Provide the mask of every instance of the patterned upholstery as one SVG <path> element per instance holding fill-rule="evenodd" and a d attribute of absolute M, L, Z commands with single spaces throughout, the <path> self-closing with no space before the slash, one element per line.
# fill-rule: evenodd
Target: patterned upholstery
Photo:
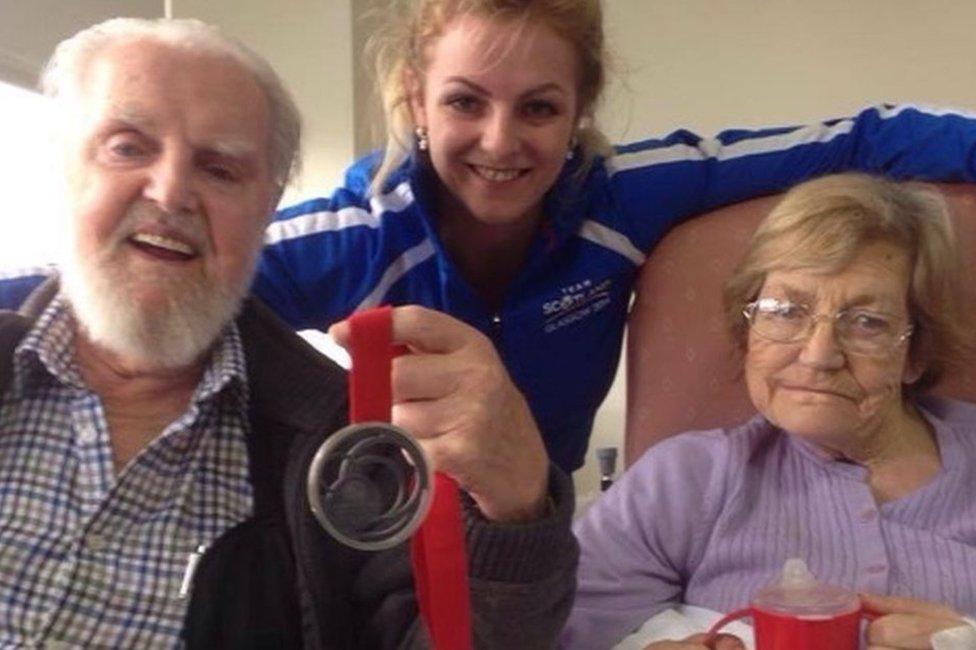
<path fill-rule="evenodd" d="M 655 249 L 642 269 L 628 326 L 627 359 L 627 397 L 625 461 L 629 465 L 651 444 L 681 431 L 710 428 L 742 422 L 754 412 L 739 372 L 741 365 L 723 325 L 721 313 L 721 285 L 742 254 L 758 222 L 774 204 L 778 197 L 768 197 L 731 206 L 686 222 L 669 233 Z M 960 242 L 967 254 L 970 269 L 976 269 L 976 187 L 944 184 L 943 189 L 953 209 Z M 976 358 L 962 373 L 945 378 L 934 392 L 976 402 Z"/>

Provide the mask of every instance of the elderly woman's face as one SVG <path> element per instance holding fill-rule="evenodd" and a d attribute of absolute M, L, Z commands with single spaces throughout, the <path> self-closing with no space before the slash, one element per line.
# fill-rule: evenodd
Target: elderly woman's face
<path fill-rule="evenodd" d="M 745 374 L 750 397 L 758 410 L 779 427 L 829 450 L 841 452 L 899 425 L 905 414 L 901 394 L 902 384 L 918 378 L 907 360 L 907 341 L 896 342 L 875 353 L 850 352 L 833 316 L 841 311 L 890 315 L 899 331 L 908 326 L 907 299 L 910 273 L 907 253 L 889 244 L 875 243 L 865 246 L 848 267 L 835 274 L 817 273 L 815 269 L 772 271 L 768 275 L 758 297 L 808 305 L 812 314 L 819 316 L 805 339 L 791 343 L 774 342 L 759 335 L 754 327 L 750 328 L 745 365 Z"/>

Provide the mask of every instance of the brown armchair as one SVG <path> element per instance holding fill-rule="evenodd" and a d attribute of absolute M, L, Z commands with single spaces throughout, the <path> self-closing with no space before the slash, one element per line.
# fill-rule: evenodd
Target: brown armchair
<path fill-rule="evenodd" d="M 650 445 L 677 432 L 735 424 L 744 420 L 754 412 L 739 371 L 740 366 L 721 316 L 721 285 L 740 258 L 757 224 L 779 197 L 768 197 L 738 204 L 692 219 L 671 231 L 654 250 L 642 269 L 628 326 L 625 461 L 628 466 Z M 971 268 L 976 273 L 976 186 L 942 185 L 952 208 L 959 238 Z M 976 402 L 976 358 L 958 374 L 945 377 L 934 392 Z"/>

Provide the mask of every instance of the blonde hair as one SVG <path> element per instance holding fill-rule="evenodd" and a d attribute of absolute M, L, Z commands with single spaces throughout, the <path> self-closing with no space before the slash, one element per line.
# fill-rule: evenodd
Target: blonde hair
<path fill-rule="evenodd" d="M 81 92 L 84 78 L 89 65 L 101 51 L 113 45 L 146 39 L 191 52 L 204 52 L 232 58 L 251 74 L 268 101 L 271 124 L 271 137 L 269 161 L 276 185 L 281 191 L 300 165 L 301 118 L 296 105 L 278 75 L 262 57 L 240 42 L 224 34 L 216 27 L 194 19 L 167 19 L 113 18 L 85 29 L 58 44 L 41 75 L 40 86 L 45 95 L 61 101 L 65 110 L 70 110 Z"/>
<path fill-rule="evenodd" d="M 370 38 L 367 48 L 374 61 L 374 71 L 383 106 L 386 142 L 382 158 L 370 186 L 372 194 L 380 193 L 390 174 L 408 155 L 412 147 L 414 126 L 409 108 L 408 75 L 422 80 L 425 63 L 424 57 L 427 46 L 441 34 L 448 23 L 461 16 L 471 15 L 514 24 L 513 39 L 517 39 L 521 28 L 530 23 L 542 23 L 572 44 L 578 55 L 580 66 L 579 93 L 581 122 L 576 134 L 582 155 L 581 173 L 585 173 L 595 156 L 609 154 L 610 145 L 595 124 L 593 114 L 606 82 L 606 55 L 604 45 L 602 10 L 600 0 L 392 0 L 384 10 L 384 23 Z"/>
<path fill-rule="evenodd" d="M 966 287 L 967 275 L 946 204 L 937 191 L 917 184 L 902 183 L 861 174 L 838 174 L 806 182 L 792 188 L 760 224 L 745 255 L 724 286 L 725 320 L 739 349 L 746 349 L 749 329 L 741 313 L 745 305 L 757 297 L 770 270 L 814 269 L 829 273 L 843 270 L 868 243 L 886 242 L 908 253 L 911 272 L 908 301 L 909 315 L 914 325 L 909 351 L 910 359 L 924 371 L 910 389 L 917 393 L 935 384 L 945 371 L 960 362 L 972 347 L 972 311 Z"/>

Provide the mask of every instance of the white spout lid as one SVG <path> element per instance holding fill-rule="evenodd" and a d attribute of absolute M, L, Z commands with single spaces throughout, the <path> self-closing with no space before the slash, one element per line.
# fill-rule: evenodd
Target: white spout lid
<path fill-rule="evenodd" d="M 801 558 L 790 558 L 785 563 L 778 578 L 762 589 L 753 600 L 753 607 L 774 613 L 806 617 L 831 617 L 857 610 L 860 606 L 860 601 L 856 594 L 841 587 L 819 583 Z"/>

